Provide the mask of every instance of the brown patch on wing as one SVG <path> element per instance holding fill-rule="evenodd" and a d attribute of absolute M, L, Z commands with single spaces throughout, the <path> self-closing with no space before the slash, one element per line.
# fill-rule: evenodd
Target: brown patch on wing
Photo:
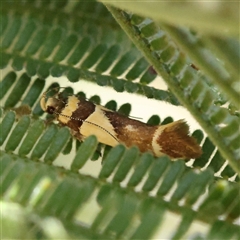
<path fill-rule="evenodd" d="M 95 105 L 91 102 L 84 100 L 86 99 L 81 99 L 78 104 L 78 108 L 72 113 L 71 118 L 67 124 L 67 126 L 77 132 L 79 132 L 79 128 L 80 128 L 84 120 L 86 120 L 89 116 L 90 115 L 95 111 Z"/>
<path fill-rule="evenodd" d="M 175 122 L 166 125 L 157 139 L 157 143 L 161 146 L 161 151 L 166 154 L 170 156 L 172 158 L 199 158 L 202 153 L 201 147 L 198 144 L 194 138 L 188 135 L 189 133 L 189 128 L 187 124 L 183 121 L 182 120 Z"/>
<path fill-rule="evenodd" d="M 105 115 L 107 117 L 114 128 L 115 131 L 120 142 L 125 144 L 128 147 L 135 145 L 138 146 L 141 152 L 152 151 L 153 151 L 152 146 L 152 140 L 154 133 L 156 130 L 158 126 L 151 126 L 136 120 L 132 119 L 129 118 L 116 112 L 106 111 L 108 110 L 103 110 Z"/>

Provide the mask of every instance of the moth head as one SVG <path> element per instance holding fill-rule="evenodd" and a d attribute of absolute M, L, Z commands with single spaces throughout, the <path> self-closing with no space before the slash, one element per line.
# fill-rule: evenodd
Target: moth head
<path fill-rule="evenodd" d="M 42 96 L 40 101 L 40 105 L 43 111 L 44 111 L 50 114 L 57 114 L 62 109 L 65 104 L 60 98 L 59 100 L 59 96 L 57 93 L 55 96 L 51 97 L 48 98 L 46 95 L 46 91 Z"/>

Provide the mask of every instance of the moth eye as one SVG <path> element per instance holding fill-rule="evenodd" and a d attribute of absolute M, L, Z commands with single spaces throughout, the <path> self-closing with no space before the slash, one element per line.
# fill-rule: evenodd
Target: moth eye
<path fill-rule="evenodd" d="M 51 106 L 49 106 L 47 107 L 47 111 L 49 114 L 53 114 L 55 111 L 55 107 Z"/>

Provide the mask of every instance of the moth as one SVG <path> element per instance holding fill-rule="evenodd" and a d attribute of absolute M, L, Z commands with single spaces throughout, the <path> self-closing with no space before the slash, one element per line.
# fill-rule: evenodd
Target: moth
<path fill-rule="evenodd" d="M 41 108 L 46 112 L 50 114 L 54 114 L 59 123 L 70 128 L 73 136 L 82 141 L 88 136 L 95 135 L 99 142 L 111 146 L 115 146 L 120 143 L 124 144 L 126 147 L 137 146 L 141 152 L 151 151 L 154 156 L 158 157 L 164 155 L 168 155 L 171 159 L 184 158 L 182 159 L 198 158 L 202 153 L 201 148 L 193 137 L 189 135 L 189 127 L 184 120 L 180 120 L 164 125 L 153 126 L 131 118 L 117 112 L 108 109 L 100 105 L 95 104 L 89 100 L 73 95 L 65 97 L 59 92 L 48 98 L 45 91 L 42 96 L 40 102 Z"/>

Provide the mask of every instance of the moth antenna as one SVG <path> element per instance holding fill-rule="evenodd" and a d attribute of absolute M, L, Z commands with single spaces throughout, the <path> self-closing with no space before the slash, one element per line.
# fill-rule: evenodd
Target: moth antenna
<path fill-rule="evenodd" d="M 57 101 L 64 103 L 62 104 L 66 104 L 66 102 L 65 102 L 61 99 L 59 99 L 55 97 L 52 97 L 57 100 L 59 100 Z"/>
<path fill-rule="evenodd" d="M 120 141 L 106 129 L 97 124 L 95 124 L 95 123 L 84 120 L 78 118 L 74 118 L 63 114 L 57 112 L 53 112 L 53 113 L 58 115 L 61 116 L 66 117 L 70 119 L 79 121 L 89 123 L 87 124 L 91 124 L 98 127 L 109 134 L 112 138 L 113 138 L 118 142 Z"/>
<path fill-rule="evenodd" d="M 42 96 L 45 96 L 46 99 L 46 94 L 51 91 L 56 90 L 62 89 L 66 89 L 68 87 L 53 87 L 55 88 L 51 88 L 44 92 L 43 92 Z"/>
<path fill-rule="evenodd" d="M 41 108 L 45 111 L 46 111 L 46 101 L 45 101 L 47 97 L 46 98 L 46 94 L 54 89 L 61 88 L 59 87 L 54 87 L 56 88 L 52 88 L 44 92 L 43 93 L 41 97 L 40 104 Z"/>
<path fill-rule="evenodd" d="M 44 112 L 45 110 L 46 112 L 46 100 L 45 102 L 46 98 L 46 92 L 44 92 L 41 97 L 40 104 L 40 105 Z"/>
<path fill-rule="evenodd" d="M 129 115 L 128 117 L 133 118 L 131 119 L 135 119 L 142 120 L 144 118 L 138 117 L 137 117 Z"/>

